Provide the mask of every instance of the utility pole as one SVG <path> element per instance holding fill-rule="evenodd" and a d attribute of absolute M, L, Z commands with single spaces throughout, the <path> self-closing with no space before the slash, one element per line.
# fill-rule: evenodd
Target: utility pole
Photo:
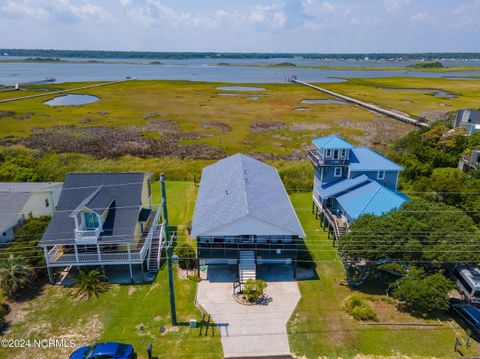
<path fill-rule="evenodd" d="M 174 278 L 172 258 L 173 246 L 172 242 L 168 243 L 170 241 L 170 236 L 168 219 L 167 202 L 166 193 L 165 176 L 162 172 L 160 175 L 161 192 L 162 202 L 162 207 L 163 221 L 165 228 L 165 236 L 168 244 L 167 253 L 168 280 L 169 288 L 170 310 L 172 326 L 177 326 L 176 309 L 175 295 L 174 286 Z"/>

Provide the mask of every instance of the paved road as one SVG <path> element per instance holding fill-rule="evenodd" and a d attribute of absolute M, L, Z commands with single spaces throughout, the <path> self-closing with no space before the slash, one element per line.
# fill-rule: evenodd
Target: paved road
<path fill-rule="evenodd" d="M 292 280 L 292 271 L 291 266 L 259 266 L 258 276 L 268 282 L 266 293 L 272 299 L 266 305 L 247 306 L 236 303 L 232 297 L 232 281 L 237 275 L 235 266 L 225 267 L 209 268 L 208 279 L 199 283 L 197 298 L 200 305 L 208 312 L 219 327 L 225 358 L 253 356 L 273 356 L 290 355 L 288 336 L 286 330 L 286 325 L 300 298 L 300 293 L 296 282 Z"/>

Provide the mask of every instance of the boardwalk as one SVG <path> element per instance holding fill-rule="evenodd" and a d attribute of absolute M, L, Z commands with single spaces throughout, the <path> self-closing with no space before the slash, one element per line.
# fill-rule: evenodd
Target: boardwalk
<path fill-rule="evenodd" d="M 128 79 L 124 80 L 114 81 L 109 82 L 91 85 L 76 88 L 56 91 L 44 93 L 25 96 L 21 97 L 11 98 L 0 100 L 0 104 L 3 103 L 35 98 L 45 96 L 49 96 L 66 93 L 71 92 L 88 89 L 98 87 L 109 85 L 111 85 L 133 80 L 135 79 Z"/>
<path fill-rule="evenodd" d="M 384 109 L 378 106 L 367 103 L 344 95 L 339 94 L 335 92 L 319 87 L 306 82 L 301 81 L 295 78 L 292 78 L 291 81 L 295 83 L 303 85 L 309 87 L 327 94 L 340 99 L 357 105 L 380 114 L 390 117 L 397 120 L 411 124 L 415 126 L 422 127 L 428 127 L 427 124 L 414 119 L 406 115 L 400 114 L 390 110 Z"/>

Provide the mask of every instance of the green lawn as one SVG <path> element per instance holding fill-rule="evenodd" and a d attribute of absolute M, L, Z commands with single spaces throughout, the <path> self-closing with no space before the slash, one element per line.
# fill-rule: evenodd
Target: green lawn
<path fill-rule="evenodd" d="M 290 196 L 308 237 L 306 243 L 316 264 L 318 279 L 298 282 L 302 298 L 288 325 L 291 351 L 300 357 L 315 358 L 320 357 L 335 358 L 339 357 L 350 358 L 360 354 L 385 356 L 402 355 L 410 357 L 438 357 L 445 358 L 460 357 L 452 351 L 456 335 L 447 322 L 442 322 L 443 326 L 423 328 L 416 327 L 380 326 L 365 326 L 349 317 L 342 309 L 343 300 L 354 291 L 338 283 L 344 278 L 344 269 L 326 234 L 319 230 L 319 223 L 311 212 L 311 193 L 298 193 Z M 382 304 L 381 308 L 385 311 L 384 315 L 393 318 L 388 321 L 415 322 L 419 319 L 397 311 L 393 305 Z M 472 355 L 480 351 L 480 345 L 476 343 L 466 354 Z M 465 340 L 465 333 L 454 324 L 456 332 Z M 373 295 L 373 297 L 380 299 L 383 295 Z M 434 320 L 427 323 L 439 323 Z"/>

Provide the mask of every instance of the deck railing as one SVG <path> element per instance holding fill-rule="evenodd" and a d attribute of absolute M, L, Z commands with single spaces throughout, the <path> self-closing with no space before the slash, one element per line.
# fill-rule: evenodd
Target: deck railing
<path fill-rule="evenodd" d="M 152 240 L 154 235 L 159 234 L 159 221 L 161 213 L 161 209 L 159 208 L 156 214 L 153 222 L 140 250 L 132 250 L 129 252 L 124 250 L 116 252 L 101 252 L 95 251 L 87 253 L 65 253 L 62 245 L 56 245 L 48 251 L 48 256 L 47 260 L 50 265 L 56 265 L 97 264 L 106 264 L 117 263 L 121 264 L 136 263 L 141 263 L 145 258 L 151 246 Z"/>
<path fill-rule="evenodd" d="M 348 165 L 349 163 L 349 159 L 341 159 L 325 158 L 319 155 L 317 151 L 315 150 L 308 150 L 307 153 L 307 158 L 312 162 L 314 166 L 321 166 L 319 165 L 328 166 L 341 166 Z"/>

